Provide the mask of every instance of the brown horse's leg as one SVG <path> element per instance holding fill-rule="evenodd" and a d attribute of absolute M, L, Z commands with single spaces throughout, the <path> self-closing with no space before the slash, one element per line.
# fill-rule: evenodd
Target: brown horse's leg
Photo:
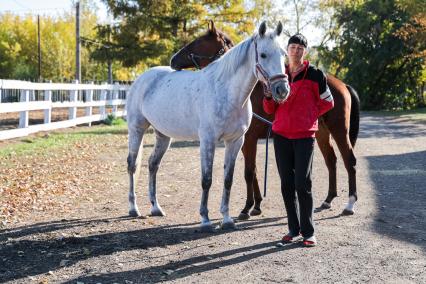
<path fill-rule="evenodd" d="M 261 194 L 257 177 L 257 172 L 256 163 L 254 166 L 254 172 L 252 184 L 254 194 L 254 198 L 255 204 L 254 202 L 254 207 L 250 213 L 251 216 L 257 216 L 261 214 L 262 212 L 260 208 L 261 203 L 263 199 Z"/>
<path fill-rule="evenodd" d="M 238 220 L 246 220 L 250 218 L 249 212 L 254 204 L 254 189 L 253 187 L 255 179 L 256 175 L 256 161 L 257 141 L 246 136 L 242 149 L 243 157 L 244 155 L 245 167 L 244 173 L 246 184 L 247 190 L 247 194 L 246 203 L 244 208 L 239 215 Z"/>
<path fill-rule="evenodd" d="M 326 209 L 330 208 L 332 200 L 337 196 L 336 170 L 337 158 L 331 142 L 331 138 L 329 130 L 324 126 L 322 122 L 321 122 L 319 127 L 319 131 L 316 132 L 316 136 L 318 144 L 324 158 L 326 165 L 328 169 L 329 177 L 329 185 L 328 194 L 324 202 L 322 203 L 321 208 Z"/>
<path fill-rule="evenodd" d="M 344 135 L 339 133 L 340 134 L 332 135 L 338 147 L 343 159 L 346 170 L 347 170 L 349 182 L 349 201 L 342 214 L 346 215 L 350 215 L 354 214 L 354 204 L 357 200 L 356 179 L 356 159 L 348 134 Z"/>

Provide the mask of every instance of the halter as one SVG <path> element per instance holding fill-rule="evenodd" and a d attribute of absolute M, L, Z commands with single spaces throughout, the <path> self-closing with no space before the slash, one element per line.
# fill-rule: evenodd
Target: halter
<path fill-rule="evenodd" d="M 215 61 L 217 59 L 222 56 L 225 52 L 226 47 L 227 48 L 230 49 L 229 45 L 226 42 L 221 36 L 220 38 L 222 42 L 222 46 L 220 50 L 215 54 L 211 56 L 202 55 L 198 55 L 193 53 L 191 53 L 188 55 L 189 59 L 193 62 L 197 69 L 201 69 L 200 65 L 198 64 L 197 59 L 207 59 L 211 62 Z"/>
<path fill-rule="evenodd" d="M 258 57 L 257 42 L 258 41 L 254 40 L 255 50 L 256 72 L 260 73 L 262 76 L 266 81 L 266 83 L 261 80 L 258 81 L 261 81 L 264 88 L 264 94 L 268 96 L 272 96 L 272 94 L 271 85 L 276 81 L 280 79 L 287 79 L 289 75 L 285 74 L 278 74 L 273 76 L 269 76 L 269 73 L 263 68 L 259 62 Z"/>

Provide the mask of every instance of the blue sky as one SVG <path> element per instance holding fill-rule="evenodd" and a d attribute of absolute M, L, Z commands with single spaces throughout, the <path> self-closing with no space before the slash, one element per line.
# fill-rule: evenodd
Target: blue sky
<path fill-rule="evenodd" d="M 73 4 L 77 1 L 69 0 L 0 0 L 0 13 L 8 11 L 12 12 L 16 14 L 24 14 L 28 13 L 44 15 L 45 14 L 54 15 L 61 14 L 65 11 L 71 11 L 73 8 Z M 102 20 L 106 20 L 106 9 L 104 4 L 98 0 L 94 1 L 99 8 L 98 16 Z"/>

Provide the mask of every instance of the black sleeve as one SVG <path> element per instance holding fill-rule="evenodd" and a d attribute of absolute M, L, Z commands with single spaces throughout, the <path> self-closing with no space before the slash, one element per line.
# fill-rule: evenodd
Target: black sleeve
<path fill-rule="evenodd" d="M 326 76 L 323 71 L 322 71 L 319 69 L 317 69 L 317 80 L 319 87 L 319 93 L 320 95 L 326 93 L 328 89 Z"/>

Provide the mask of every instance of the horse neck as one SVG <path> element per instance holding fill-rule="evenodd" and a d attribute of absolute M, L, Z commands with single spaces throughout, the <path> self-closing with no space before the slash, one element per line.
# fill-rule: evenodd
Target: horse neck
<path fill-rule="evenodd" d="M 252 91 L 258 79 L 254 76 L 253 69 L 254 63 L 250 62 L 247 60 L 244 64 L 238 67 L 232 78 L 230 78 L 229 92 L 232 96 L 234 102 L 238 105 L 242 105 L 246 102 Z"/>
<path fill-rule="evenodd" d="M 255 63 L 254 56 L 254 46 L 251 40 L 246 40 L 248 41 L 235 47 L 218 62 L 217 70 L 221 71 L 217 73 L 213 73 L 216 77 L 216 81 L 225 82 L 226 90 L 227 88 L 228 100 L 232 100 L 232 105 L 241 106 L 246 102 L 251 92 L 257 81 L 257 79 L 253 71 Z M 233 56 L 239 56 L 238 60 L 234 60 L 232 68 L 228 66 L 220 66 L 220 64 L 228 64 L 227 60 L 228 60 Z M 237 54 L 232 54 L 234 52 Z"/>

